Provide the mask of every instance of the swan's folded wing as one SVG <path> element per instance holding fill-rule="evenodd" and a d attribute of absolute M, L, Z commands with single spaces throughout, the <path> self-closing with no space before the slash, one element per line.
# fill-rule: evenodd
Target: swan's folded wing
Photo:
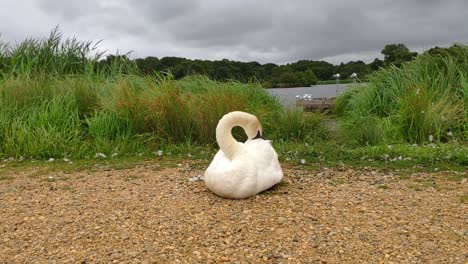
<path fill-rule="evenodd" d="M 257 172 L 256 167 L 252 160 L 245 156 L 241 156 L 238 159 L 230 160 L 220 151 L 215 157 L 205 173 L 205 182 L 208 188 L 215 193 L 223 197 L 232 198 L 244 198 L 256 194 L 257 178 Z"/>
<path fill-rule="evenodd" d="M 277 153 L 269 142 L 264 140 L 255 140 L 246 144 L 249 154 L 255 162 L 254 162 L 257 169 L 257 187 L 259 191 L 265 190 L 273 186 L 281 181 L 283 177 L 283 173 L 279 162 Z"/>

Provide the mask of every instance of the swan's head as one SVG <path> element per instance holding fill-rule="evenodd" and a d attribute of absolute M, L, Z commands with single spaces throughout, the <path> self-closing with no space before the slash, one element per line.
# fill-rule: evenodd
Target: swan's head
<path fill-rule="evenodd" d="M 247 124 L 244 128 L 246 134 L 249 140 L 250 139 L 255 139 L 262 138 L 262 127 L 257 117 L 253 116 L 254 117 L 250 119 Z"/>

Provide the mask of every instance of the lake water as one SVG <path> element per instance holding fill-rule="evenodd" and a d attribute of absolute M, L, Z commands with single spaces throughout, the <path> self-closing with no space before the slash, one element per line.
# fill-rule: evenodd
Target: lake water
<path fill-rule="evenodd" d="M 279 98 L 280 102 L 285 105 L 295 104 L 297 95 L 303 96 L 305 94 L 310 94 L 313 98 L 322 97 L 334 97 L 344 91 L 350 84 L 329 84 L 325 85 L 316 85 L 309 87 L 282 88 L 277 88 L 267 89 L 269 93 Z"/>

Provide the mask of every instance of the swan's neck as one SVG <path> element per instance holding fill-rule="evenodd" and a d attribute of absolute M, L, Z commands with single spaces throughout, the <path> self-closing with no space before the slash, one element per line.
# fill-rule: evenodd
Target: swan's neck
<path fill-rule="evenodd" d="M 232 112 L 225 115 L 219 122 L 216 129 L 216 136 L 217 142 L 220 148 L 228 158 L 232 160 L 241 147 L 241 143 L 237 142 L 236 140 L 232 135 L 232 128 L 236 126 L 240 126 L 245 130 L 248 124 L 257 121 L 255 116 L 246 113 L 238 112 Z"/>

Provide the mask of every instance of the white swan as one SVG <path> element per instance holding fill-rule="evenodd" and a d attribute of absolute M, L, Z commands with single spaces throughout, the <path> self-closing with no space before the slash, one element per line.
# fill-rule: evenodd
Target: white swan
<path fill-rule="evenodd" d="M 257 194 L 273 186 L 282 180 L 283 174 L 281 167 L 278 160 L 278 156 L 272 146 L 270 141 L 261 139 L 262 132 L 262 128 L 260 123 L 256 116 L 243 112 L 237 111 L 226 114 L 222 117 L 219 122 L 216 129 L 216 138 L 220 149 L 205 172 L 204 180 L 208 189 L 222 197 L 236 199 L 243 199 Z M 249 139 L 245 143 L 237 142 L 231 134 L 231 129 L 236 126 L 243 127 Z"/>

